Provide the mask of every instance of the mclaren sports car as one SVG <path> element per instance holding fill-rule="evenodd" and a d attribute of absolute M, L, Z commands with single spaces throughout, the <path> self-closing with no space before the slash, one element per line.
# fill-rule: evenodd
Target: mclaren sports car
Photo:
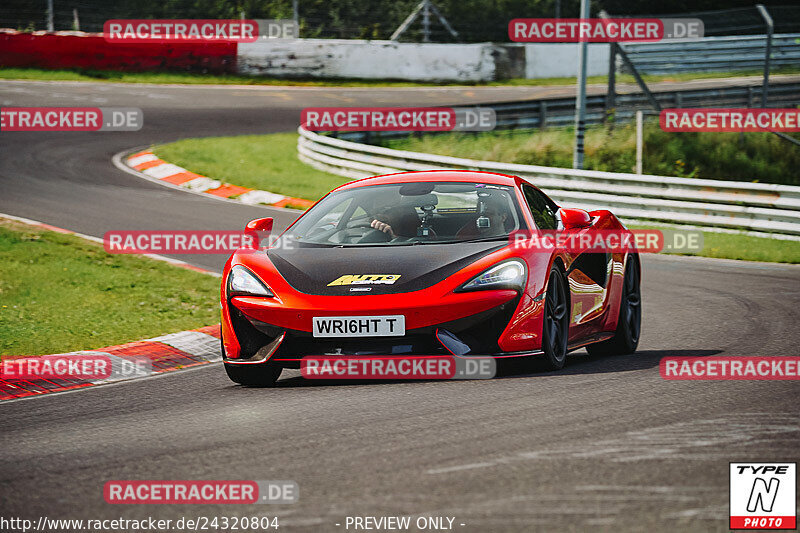
<path fill-rule="evenodd" d="M 266 247 L 235 251 L 224 268 L 221 292 L 223 361 L 229 378 L 237 383 L 254 386 L 274 385 L 283 368 L 300 368 L 303 358 L 311 356 L 442 356 L 510 358 L 537 358 L 551 370 L 563 367 L 568 352 L 585 346 L 590 354 L 622 354 L 635 352 L 639 341 L 641 318 L 640 280 L 641 266 L 636 249 L 618 251 L 576 250 L 555 246 L 546 249 L 514 246 L 514 235 L 543 230 L 574 234 L 628 231 L 611 212 L 561 208 L 533 184 L 519 177 L 478 171 L 423 171 L 371 177 L 347 183 L 328 193 Z M 245 230 L 266 234 L 272 231 L 272 218 L 252 220 Z"/>

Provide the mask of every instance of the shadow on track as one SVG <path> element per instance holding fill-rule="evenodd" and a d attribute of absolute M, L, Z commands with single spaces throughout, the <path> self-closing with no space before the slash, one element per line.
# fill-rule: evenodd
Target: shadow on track
<path fill-rule="evenodd" d="M 641 350 L 629 355 L 619 356 L 592 357 L 583 351 L 568 355 L 565 367 L 558 371 L 551 371 L 545 368 L 541 359 L 533 359 L 529 361 L 520 361 L 510 362 L 498 368 L 498 377 L 504 378 L 525 377 L 539 375 L 573 375 L 598 374 L 638 370 L 658 367 L 660 360 L 664 357 L 706 357 L 719 354 L 723 350 Z"/>
<path fill-rule="evenodd" d="M 723 350 L 642 350 L 630 355 L 621 356 L 591 357 L 584 352 L 577 352 L 569 355 L 565 367 L 558 371 L 551 371 L 544 368 L 540 357 L 525 361 L 503 361 L 499 364 L 496 379 L 510 379 L 567 375 L 579 375 L 600 374 L 647 369 L 658 367 L 661 358 L 668 356 L 689 357 L 705 357 L 719 354 Z M 286 371 L 273 388 L 325 387 L 336 386 L 357 386 L 383 384 L 413 383 L 450 382 L 463 380 L 354 380 L 306 379 L 299 375 L 299 371 L 289 370 L 291 376 L 286 376 Z M 241 387 L 232 384 L 231 387 Z"/>

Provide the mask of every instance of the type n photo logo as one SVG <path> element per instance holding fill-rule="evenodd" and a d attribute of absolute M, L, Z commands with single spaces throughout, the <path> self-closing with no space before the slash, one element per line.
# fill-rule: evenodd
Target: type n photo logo
<path fill-rule="evenodd" d="M 730 529 L 765 529 L 792 530 L 796 529 L 796 463 L 788 462 L 786 463 L 730 463 Z"/>

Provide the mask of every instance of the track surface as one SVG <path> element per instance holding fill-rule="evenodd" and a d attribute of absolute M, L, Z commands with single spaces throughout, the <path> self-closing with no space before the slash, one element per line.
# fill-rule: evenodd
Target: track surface
<path fill-rule="evenodd" d="M 279 515 L 283 531 L 343 531 L 345 516 L 426 514 L 455 517 L 456 531 L 631 531 L 727 531 L 728 461 L 800 460 L 800 386 L 795 382 L 665 382 L 658 375 L 658 360 L 665 355 L 800 355 L 800 267 L 646 256 L 643 269 L 644 327 L 639 354 L 591 360 L 582 350 L 572 355 L 563 371 L 470 382 L 316 384 L 286 370 L 277 389 L 257 390 L 232 386 L 218 365 L 83 391 L 0 404 L 0 517 L 115 518 Z M 535 97 L 539 88 L 393 89 L 383 90 L 177 87 L 1 82 L 0 105 L 69 105 L 138 106 L 145 110 L 145 129 L 135 133 L 80 134 L 0 133 L 0 211 L 99 236 L 111 229 L 239 229 L 250 217 L 274 216 L 285 226 L 295 215 L 288 211 L 236 205 L 169 189 L 116 170 L 109 157 L 122 149 L 193 136 L 243 134 L 293 130 L 302 107 L 313 105 L 440 105 Z M 300 483 L 300 502 L 284 506 L 109 506 L 103 501 L 102 484 L 111 479 L 291 479 Z M 183 257 L 199 265 L 218 269 L 225 258 L 214 256 Z"/>

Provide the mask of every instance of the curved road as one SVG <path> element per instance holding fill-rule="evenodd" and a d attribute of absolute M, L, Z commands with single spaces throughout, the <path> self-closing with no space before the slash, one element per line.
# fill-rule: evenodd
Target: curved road
<path fill-rule="evenodd" d="M 278 388 L 262 390 L 232 386 L 218 365 L 86 390 L 0 404 L 0 516 L 28 518 L 160 518 L 277 515 L 283 531 L 345 531 L 346 516 L 428 515 L 454 517 L 455 531 L 727 531 L 728 461 L 800 459 L 800 385 L 796 382 L 666 382 L 659 377 L 658 360 L 665 355 L 800 355 L 800 267 L 683 258 L 645 257 L 643 275 L 644 331 L 637 355 L 590 360 L 582 350 L 571 356 L 564 371 L 511 376 L 487 381 L 343 384 L 311 383 L 286 370 Z M 109 84 L 0 82 L 0 105 L 140 106 L 145 111 L 145 128 L 133 133 L 0 133 L 0 211 L 99 236 L 109 229 L 240 229 L 249 218 L 274 215 L 283 226 L 295 216 L 291 211 L 236 205 L 170 189 L 121 172 L 110 164 L 112 154 L 127 148 L 192 136 L 245 134 L 293 130 L 302 107 L 314 105 L 445 105 L 536 96 L 532 88 L 334 89 L 133 86 Z M 296 480 L 300 487 L 299 503 L 280 506 L 110 506 L 103 501 L 102 484 L 113 479 L 217 479 Z M 193 255 L 183 259 L 218 270 L 225 258 Z"/>

